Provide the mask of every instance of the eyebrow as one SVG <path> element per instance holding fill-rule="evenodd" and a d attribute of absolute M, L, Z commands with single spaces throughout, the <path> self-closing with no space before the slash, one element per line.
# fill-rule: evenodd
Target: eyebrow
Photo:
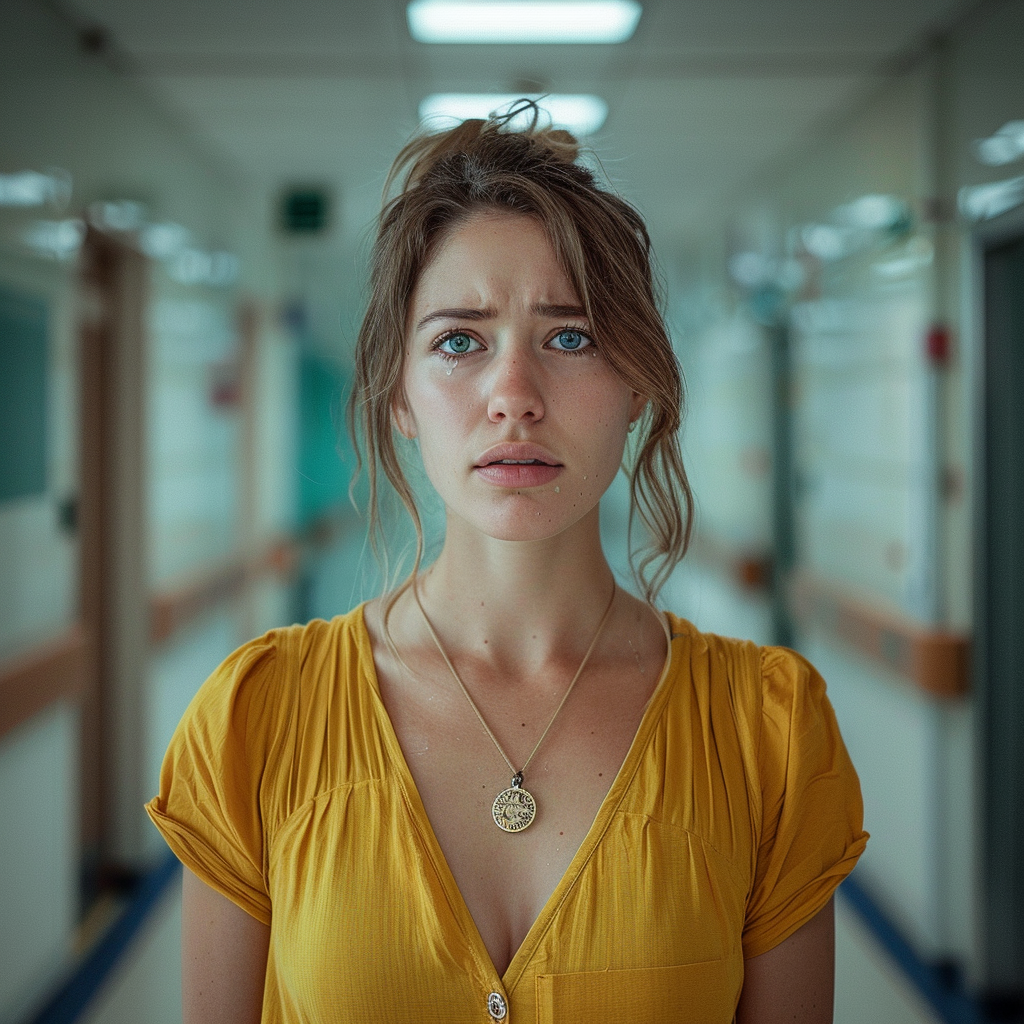
<path fill-rule="evenodd" d="M 419 330 L 428 324 L 436 321 L 453 319 L 460 320 L 481 321 L 493 318 L 495 314 L 494 310 L 489 308 L 478 309 L 453 307 L 440 309 L 430 312 L 417 322 L 416 329 Z M 540 317 L 586 319 L 586 312 L 581 306 L 538 303 L 531 308 L 531 312 Z"/>

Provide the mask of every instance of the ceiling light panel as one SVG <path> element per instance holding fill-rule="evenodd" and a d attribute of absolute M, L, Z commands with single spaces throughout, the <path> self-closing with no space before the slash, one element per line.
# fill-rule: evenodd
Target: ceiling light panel
<path fill-rule="evenodd" d="M 445 93 L 428 96 L 419 104 L 419 120 L 428 123 L 428 127 L 444 127 L 437 122 L 449 121 L 454 122 L 474 118 L 487 119 L 492 113 L 501 113 L 523 98 L 533 99 L 540 107 L 542 124 L 549 118 L 552 126 L 566 129 L 578 136 L 586 136 L 594 133 L 603 125 L 608 113 L 607 103 L 598 96 L 583 94 L 553 94 L 525 97 L 521 94 L 492 94 Z M 532 112 L 527 110 L 512 119 L 511 124 L 516 128 L 528 123 Z"/>
<path fill-rule="evenodd" d="M 538 0 L 468 2 L 461 0 L 414 0 L 407 6 L 407 17 L 410 33 L 416 41 L 428 43 L 619 43 L 631 38 L 640 18 L 641 6 L 634 0 L 564 0 L 557 2 Z"/>

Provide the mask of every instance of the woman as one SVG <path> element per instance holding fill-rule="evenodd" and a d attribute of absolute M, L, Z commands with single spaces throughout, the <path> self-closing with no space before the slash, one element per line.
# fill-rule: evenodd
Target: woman
<path fill-rule="evenodd" d="M 686 549 L 691 501 L 677 446 L 682 380 L 653 296 L 647 232 L 633 208 L 596 185 L 565 131 L 512 129 L 499 118 L 413 141 L 400 155 L 392 176 L 407 170 L 404 186 L 383 212 L 372 264 L 371 302 L 359 339 L 351 422 L 365 448 L 375 535 L 379 470 L 397 490 L 422 535 L 401 452 L 415 447 L 446 511 L 445 543 L 435 561 L 389 594 L 334 620 L 273 632 L 236 652 L 201 689 L 174 737 L 150 814 L 185 864 L 183 931 L 185 1022 L 326 1021 L 540 1021 L 823 1022 L 832 1020 L 832 893 L 865 846 L 858 786 L 817 673 L 795 653 L 701 635 L 687 622 L 653 610 L 656 591 Z M 598 505 L 628 449 L 634 510 L 650 543 L 636 568 L 641 601 L 616 585 L 600 544 Z"/>

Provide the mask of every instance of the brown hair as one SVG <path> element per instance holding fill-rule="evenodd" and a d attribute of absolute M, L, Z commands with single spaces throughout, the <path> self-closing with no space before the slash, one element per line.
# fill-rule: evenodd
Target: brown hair
<path fill-rule="evenodd" d="M 538 126 L 538 107 L 525 101 L 503 116 L 467 121 L 448 131 L 417 136 L 401 150 L 390 172 L 370 267 L 370 300 L 357 340 L 353 389 L 346 414 L 357 457 L 356 476 L 365 464 L 369 487 L 368 514 L 371 547 L 379 556 L 385 545 L 379 506 L 379 471 L 390 481 L 413 521 L 417 536 L 415 572 L 423 551 L 422 523 L 394 442 L 391 410 L 401 385 L 409 303 L 419 276 L 448 234 L 478 210 L 497 210 L 533 216 L 544 226 L 559 263 L 581 301 L 601 353 L 629 388 L 648 399 L 629 472 L 631 497 L 629 527 L 631 568 L 646 599 L 652 601 L 686 550 L 691 532 L 693 499 L 681 457 L 678 438 L 684 390 L 680 368 L 658 308 L 652 272 L 650 240 L 641 216 L 628 202 L 598 186 L 591 171 L 577 162 L 578 144 L 570 132 Z M 637 558 L 632 548 L 634 516 L 638 515 L 649 537 Z M 532 123 L 524 130 L 512 130 L 509 121 L 532 109 Z M 385 197 L 404 170 L 403 186 L 389 202 Z"/>

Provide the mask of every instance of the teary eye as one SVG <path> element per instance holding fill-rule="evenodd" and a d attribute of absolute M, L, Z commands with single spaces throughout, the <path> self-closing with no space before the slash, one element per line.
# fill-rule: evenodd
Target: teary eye
<path fill-rule="evenodd" d="M 455 332 L 444 337 L 437 346 L 436 350 L 449 355 L 464 355 L 482 347 L 477 341 L 467 334 L 462 332 Z"/>
<path fill-rule="evenodd" d="M 592 345 L 592 339 L 582 331 L 571 328 L 567 328 L 558 332 L 551 340 L 550 344 L 558 351 L 567 352 L 577 352 Z"/>

